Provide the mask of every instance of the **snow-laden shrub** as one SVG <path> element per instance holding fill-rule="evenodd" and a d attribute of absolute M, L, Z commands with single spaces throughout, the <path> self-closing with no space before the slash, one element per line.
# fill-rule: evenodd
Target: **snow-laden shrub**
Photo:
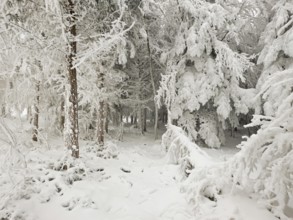
<path fill-rule="evenodd" d="M 194 210 L 197 214 L 197 216 L 203 216 L 210 212 L 211 208 L 216 206 L 216 204 L 218 197 L 223 191 L 229 183 L 230 178 L 229 178 L 225 168 L 227 163 L 215 164 L 217 163 L 211 163 L 206 166 L 197 168 L 194 169 L 183 183 L 181 188 L 182 192 L 186 193 L 188 200 L 193 206 Z"/>
<path fill-rule="evenodd" d="M 118 148 L 116 144 L 110 141 L 106 141 L 108 142 L 105 142 L 104 146 L 99 149 L 98 148 L 97 155 L 97 156 L 105 159 L 116 158 L 117 158 L 117 157 L 119 153 Z"/>
<path fill-rule="evenodd" d="M 215 205 L 218 196 L 231 178 L 229 178 L 225 168 L 227 163 L 221 163 L 221 164 L 212 162 L 210 157 L 198 146 L 189 139 L 181 128 L 173 125 L 168 125 L 167 132 L 163 135 L 162 142 L 162 147 L 168 151 L 168 163 L 179 164 L 181 173 L 184 179 L 182 187 L 182 191 L 186 193 L 189 201 L 193 204 L 195 210 L 199 216 L 209 212 L 211 207 Z"/>
<path fill-rule="evenodd" d="M 203 111 L 199 114 L 196 115 L 191 113 L 187 111 L 180 117 L 178 121 L 178 125 L 183 128 L 183 129 L 187 134 L 189 139 L 196 142 L 198 144 L 202 144 L 208 147 L 213 148 L 220 148 L 221 144 L 225 143 L 225 138 L 224 131 L 221 124 L 217 119 L 216 115 L 212 113 L 207 111 Z"/>
<path fill-rule="evenodd" d="M 208 147 L 215 148 L 220 148 L 221 144 L 225 143 L 225 137 L 223 129 L 219 124 L 220 124 L 211 114 L 207 114 L 200 117 L 202 118 L 199 119 L 201 126 L 200 124 L 200 128 L 198 132 L 200 137 Z"/>
<path fill-rule="evenodd" d="M 162 136 L 162 147 L 168 151 L 168 162 L 174 164 L 179 164 L 183 173 L 188 176 L 190 172 L 193 168 L 198 168 L 206 165 L 210 163 L 210 159 L 206 153 L 198 146 L 194 143 L 190 141 L 183 130 L 179 127 L 172 125 L 168 125 L 168 129 L 166 133 Z"/>

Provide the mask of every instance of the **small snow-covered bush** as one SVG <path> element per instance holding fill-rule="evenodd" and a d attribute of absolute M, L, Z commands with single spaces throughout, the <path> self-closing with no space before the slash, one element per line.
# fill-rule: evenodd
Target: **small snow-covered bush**
<path fill-rule="evenodd" d="M 190 141 L 188 137 L 186 136 L 184 131 L 179 127 L 172 125 L 168 125 L 168 129 L 162 138 L 162 147 L 166 150 L 168 150 L 168 157 L 169 163 L 180 164 L 182 170 L 187 177 L 191 170 L 196 167 L 201 167 L 206 165 L 210 163 L 210 159 L 206 153 L 202 150 L 194 143 Z"/>
<path fill-rule="evenodd" d="M 215 164 L 210 164 L 204 167 L 200 167 L 200 168 L 192 170 L 189 176 L 183 183 L 181 190 L 186 193 L 189 202 L 193 205 L 194 209 L 197 213 L 198 216 L 206 214 L 210 212 L 211 208 L 215 206 L 219 196 L 229 183 L 230 178 L 229 178 L 225 168 L 227 164 L 223 163 L 219 164 L 213 163 Z"/>
<path fill-rule="evenodd" d="M 118 148 L 116 144 L 110 141 L 107 141 L 104 146 L 100 149 L 98 149 L 97 154 L 98 157 L 101 157 L 105 159 L 116 158 L 117 158 L 119 151 L 118 153 Z"/>
<path fill-rule="evenodd" d="M 227 178 L 226 170 L 222 167 L 226 166 L 226 162 L 221 164 L 212 162 L 210 157 L 198 146 L 189 139 L 181 128 L 173 125 L 168 125 L 168 131 L 163 135 L 162 142 L 162 147 L 168 151 L 168 157 L 169 163 L 178 164 L 180 165 L 180 170 L 183 175 L 184 182 L 182 186 L 182 191 L 186 193 L 189 201 L 193 204 L 195 209 L 199 215 L 203 215 L 208 212 L 211 206 L 215 206 L 215 202 L 217 201 L 217 197 L 222 191 L 227 181 L 232 178 Z"/>

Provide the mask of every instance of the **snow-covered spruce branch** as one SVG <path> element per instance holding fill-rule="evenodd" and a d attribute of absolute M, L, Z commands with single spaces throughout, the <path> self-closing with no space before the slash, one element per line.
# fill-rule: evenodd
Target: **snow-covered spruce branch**
<path fill-rule="evenodd" d="M 251 193 L 256 193 L 267 207 L 270 210 L 277 216 L 285 220 L 290 219 L 284 214 L 289 207 L 289 199 L 293 194 L 293 165 L 292 161 L 293 155 L 293 144 L 292 140 L 293 134 L 293 129 L 292 125 L 293 121 L 293 110 L 290 109 L 283 113 L 281 117 L 274 118 L 269 122 L 265 120 L 265 126 L 261 127 L 257 134 L 251 136 L 247 141 L 243 142 L 240 146 L 242 150 L 229 162 L 230 166 L 230 172 L 233 177 L 233 181 L 238 184 L 244 189 L 249 191 Z"/>

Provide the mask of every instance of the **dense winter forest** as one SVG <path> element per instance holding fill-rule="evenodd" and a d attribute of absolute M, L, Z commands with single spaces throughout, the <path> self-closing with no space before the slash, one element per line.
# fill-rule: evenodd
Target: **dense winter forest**
<path fill-rule="evenodd" d="M 0 220 L 89 220 L 93 219 L 114 220 L 288 220 L 293 219 L 293 0 L 0 0 Z"/>

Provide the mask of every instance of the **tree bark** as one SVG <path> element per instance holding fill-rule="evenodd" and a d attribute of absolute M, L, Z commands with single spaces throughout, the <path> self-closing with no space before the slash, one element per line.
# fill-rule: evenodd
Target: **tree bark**
<path fill-rule="evenodd" d="M 40 94 L 39 96 L 40 88 L 40 84 L 39 80 L 36 84 L 36 93 L 35 102 L 33 107 L 34 111 L 33 120 L 33 133 L 32 140 L 34 141 L 38 141 L 38 137 L 39 123 L 39 108 Z"/>
<path fill-rule="evenodd" d="M 68 52 L 67 57 L 68 85 L 65 89 L 66 94 L 65 107 L 65 129 L 64 134 L 66 148 L 71 151 L 71 155 L 75 158 L 79 158 L 79 146 L 78 137 L 79 133 L 78 124 L 78 103 L 77 80 L 77 71 L 73 64 L 76 57 L 77 43 L 75 38 L 77 35 L 76 28 L 75 5 L 73 0 L 67 0 L 65 4 L 65 10 L 67 15 L 69 15 L 67 20 L 69 24 L 68 24 L 66 28 L 66 32 L 68 35 Z"/>

